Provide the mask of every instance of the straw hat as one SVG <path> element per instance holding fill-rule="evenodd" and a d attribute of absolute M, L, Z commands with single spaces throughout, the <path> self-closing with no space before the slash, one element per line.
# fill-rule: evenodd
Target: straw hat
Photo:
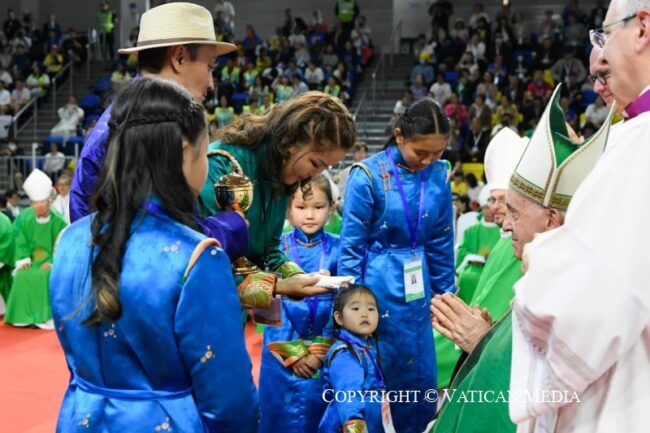
<path fill-rule="evenodd" d="M 235 50 L 237 46 L 227 43 L 217 42 L 211 14 L 206 8 L 192 3 L 176 2 L 162 5 L 151 9 L 142 14 L 138 39 L 136 47 L 118 49 L 119 54 L 131 54 L 145 49 L 190 44 L 197 44 L 214 45 L 217 55 L 223 55 Z"/>

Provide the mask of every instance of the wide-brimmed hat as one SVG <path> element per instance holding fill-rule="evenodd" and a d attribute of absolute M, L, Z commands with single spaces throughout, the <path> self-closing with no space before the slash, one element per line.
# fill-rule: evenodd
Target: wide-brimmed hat
<path fill-rule="evenodd" d="M 202 44 L 215 46 L 216 55 L 222 55 L 233 51 L 237 48 L 230 43 L 217 42 L 212 17 L 207 8 L 191 3 L 177 2 L 166 4 L 153 8 L 142 14 L 137 44 L 135 47 L 118 49 L 119 54 L 131 54 L 145 49 L 190 44 Z"/>

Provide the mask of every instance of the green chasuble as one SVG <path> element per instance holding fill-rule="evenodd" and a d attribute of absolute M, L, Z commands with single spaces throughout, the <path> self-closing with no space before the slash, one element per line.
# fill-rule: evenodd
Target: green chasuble
<path fill-rule="evenodd" d="M 54 211 L 50 212 L 49 221 L 42 223 L 38 223 L 34 209 L 30 207 L 21 212 L 14 222 L 15 248 L 15 262 L 28 258 L 32 260 L 29 269 L 21 269 L 16 272 L 9 296 L 5 318 L 5 323 L 20 324 L 43 324 L 52 318 L 49 294 L 49 280 L 50 270 L 43 271 L 39 268 L 46 263 L 52 263 L 54 244 L 59 234 L 67 224 L 61 215 Z"/>
<path fill-rule="evenodd" d="M 342 227 L 342 218 L 337 211 L 333 211 L 327 221 L 325 227 L 324 225 L 324 230 L 328 233 L 333 234 L 340 235 Z"/>
<path fill-rule="evenodd" d="M 432 429 L 431 433 L 514 433 L 516 429 L 509 416 L 508 395 L 510 380 L 512 349 L 512 323 L 509 311 L 485 336 L 470 355 L 460 369 L 450 388 L 443 407 Z"/>
<path fill-rule="evenodd" d="M 15 255 L 14 248 L 14 235 L 12 222 L 4 213 L 0 213 L 0 265 L 2 266 L 0 269 L 0 295 L 4 300 L 5 304 L 8 302 L 8 297 L 12 282 L 12 272 L 14 265 Z"/>
<path fill-rule="evenodd" d="M 231 154 L 241 166 L 244 173 L 254 184 L 254 193 L 252 207 L 245 213 L 249 223 L 249 243 L 246 257 L 256 264 L 261 270 L 267 269 L 274 271 L 288 260 L 279 248 L 281 235 L 289 201 L 289 197 L 284 195 L 274 198 L 271 187 L 271 182 L 265 178 L 262 163 L 267 157 L 266 153 L 267 145 L 261 144 L 254 148 L 245 148 L 216 141 L 210 144 L 208 149 L 209 157 L 209 167 L 208 176 L 199 198 L 199 208 L 202 216 L 210 216 L 222 210 L 217 207 L 215 200 L 213 185 L 221 176 L 233 172 L 232 164 L 229 158 L 223 155 L 209 153 L 215 150 L 224 150 Z"/>
<path fill-rule="evenodd" d="M 456 271 L 458 278 L 458 290 L 457 294 L 465 303 L 469 303 L 473 296 L 482 272 L 484 268 L 484 264 L 478 264 L 473 261 L 471 255 L 480 256 L 487 259 L 493 248 L 500 238 L 500 228 L 494 223 L 488 223 L 480 222 L 466 229 L 464 234 L 463 241 L 458 248 L 456 260 Z"/>
<path fill-rule="evenodd" d="M 480 276 L 475 293 L 468 305 L 472 306 L 478 305 L 482 308 L 487 308 L 494 321 L 498 320 L 510 307 L 510 302 L 514 296 L 513 287 L 516 281 L 522 277 L 521 266 L 521 261 L 515 257 L 510 236 L 499 239 L 492 250 Z M 438 388 L 442 389 L 448 387 L 453 372 L 462 352 L 453 342 L 434 330 L 438 376 Z"/>

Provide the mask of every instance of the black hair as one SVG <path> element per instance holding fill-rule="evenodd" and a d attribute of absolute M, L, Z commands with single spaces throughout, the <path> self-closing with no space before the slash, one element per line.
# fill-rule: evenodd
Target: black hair
<path fill-rule="evenodd" d="M 156 48 L 144 49 L 138 52 L 138 69 L 141 71 L 145 71 L 150 73 L 157 74 L 161 72 L 164 66 L 166 57 L 168 51 L 176 46 L 167 46 L 165 47 L 160 47 Z M 198 56 L 198 50 L 201 45 L 199 44 L 185 44 L 186 49 L 188 50 L 189 56 L 191 61 L 195 61 Z"/>
<path fill-rule="evenodd" d="M 473 173 L 469 173 L 465 175 L 465 178 L 467 183 L 470 188 L 474 188 L 478 186 L 478 181 L 476 177 Z"/>
<path fill-rule="evenodd" d="M 15 195 L 17 195 L 18 194 L 16 190 L 14 189 L 10 189 L 5 192 L 4 197 L 7 199 L 9 199 Z"/>
<path fill-rule="evenodd" d="M 445 113 L 441 106 L 435 100 L 428 98 L 424 98 L 415 102 L 405 109 L 399 116 L 395 123 L 395 128 L 399 128 L 404 139 L 408 140 L 422 135 L 437 134 L 448 136 L 451 131 L 450 120 Z M 385 149 L 395 144 L 395 136 L 393 132 L 386 142 L 383 148 Z"/>
<path fill-rule="evenodd" d="M 109 123 L 110 130 L 108 150 L 94 198 L 97 213 L 91 225 L 94 260 L 91 267 L 93 308 L 91 314 L 84 320 L 84 324 L 89 325 L 115 321 L 121 316 L 121 306 L 119 298 L 119 278 L 122 271 L 122 264 L 133 223 L 138 215 L 143 216 L 142 207 L 151 196 L 157 196 L 169 217 L 194 229 L 198 229 L 193 212 L 195 205 L 194 194 L 183 172 L 183 139 L 187 140 L 192 148 L 196 157 L 200 157 L 199 149 L 200 137 L 207 132 L 207 122 L 204 108 L 194 100 L 187 90 L 173 82 L 156 78 L 143 78 L 125 88 L 114 102 Z"/>

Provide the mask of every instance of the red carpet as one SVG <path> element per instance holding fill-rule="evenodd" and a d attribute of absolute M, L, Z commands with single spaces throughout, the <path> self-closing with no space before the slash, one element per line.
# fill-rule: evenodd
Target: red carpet
<path fill-rule="evenodd" d="M 54 331 L 18 328 L 3 325 L 0 315 L 0 432 L 5 433 L 51 433 L 55 431 L 56 421 L 60 404 L 68 382 L 69 375 L 63 354 Z M 246 328 L 247 347 L 252 358 L 254 380 L 258 383 L 262 335 L 255 333 L 255 327 L 249 324 Z"/>

